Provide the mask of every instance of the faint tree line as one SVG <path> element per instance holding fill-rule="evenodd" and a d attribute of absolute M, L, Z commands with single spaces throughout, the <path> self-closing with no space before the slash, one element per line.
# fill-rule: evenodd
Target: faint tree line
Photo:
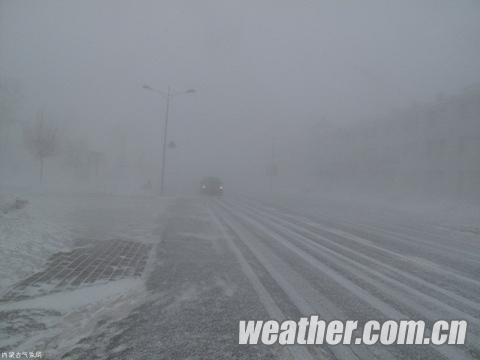
<path fill-rule="evenodd" d="M 48 177 L 50 185 L 58 185 L 92 191 L 110 191 L 114 189 L 121 189 L 123 185 L 130 185 L 140 190 L 142 185 L 152 178 L 150 168 L 146 162 L 142 148 L 133 143 L 127 144 L 127 137 L 130 142 L 130 135 L 128 130 L 113 131 L 97 144 L 92 144 L 89 140 L 100 137 L 95 134 L 79 132 L 74 122 L 55 118 L 47 110 L 38 111 L 34 118 L 25 112 L 27 103 L 22 95 L 19 80 L 0 77 L 0 185 L 28 186 L 32 184 L 26 176 L 33 168 L 41 184 L 45 183 Z M 32 168 L 31 157 L 35 162 Z"/>

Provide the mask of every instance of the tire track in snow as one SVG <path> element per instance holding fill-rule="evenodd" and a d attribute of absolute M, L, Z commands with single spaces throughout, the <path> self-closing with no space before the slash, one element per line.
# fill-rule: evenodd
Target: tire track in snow
<path fill-rule="evenodd" d="M 286 318 L 282 311 L 275 302 L 258 277 L 235 243 L 225 226 L 216 214 L 212 211 L 211 207 L 207 207 L 213 221 L 219 230 L 239 262 L 242 270 L 249 280 L 259 297 L 262 304 L 265 308 L 271 318 L 280 321 L 286 320 Z M 314 360 L 313 356 L 307 351 L 305 347 L 299 346 L 290 346 L 286 349 L 290 352 L 294 359 Z"/>
<path fill-rule="evenodd" d="M 238 238 L 249 248 L 251 252 L 265 268 L 271 277 L 283 290 L 290 300 L 299 310 L 303 316 L 308 316 L 314 314 L 327 321 L 335 320 L 339 318 L 346 318 L 342 311 L 322 295 L 309 284 L 307 290 L 307 282 L 303 278 L 301 282 L 294 284 L 281 274 L 287 272 L 295 273 L 297 277 L 301 276 L 283 262 L 280 270 L 271 259 L 276 256 L 271 253 L 265 246 L 260 244 L 253 234 L 236 221 L 234 216 L 230 216 L 226 221 L 231 229 L 236 233 Z M 329 348 L 336 358 L 349 360 L 356 359 L 396 359 L 393 355 L 379 347 L 375 348 L 371 348 L 364 346 L 356 346 L 352 347 L 341 344 Z M 321 306 L 317 309 L 308 301 L 308 297 L 300 295 L 305 293 L 308 292 L 316 298 L 321 298 Z"/>
<path fill-rule="evenodd" d="M 268 227 L 273 225 L 264 218 L 257 215 L 259 214 L 249 214 L 241 213 L 238 209 L 231 209 L 237 217 L 250 226 L 258 229 L 299 257 L 303 261 L 325 274 L 341 286 L 351 292 L 357 297 L 367 303 L 373 308 L 378 310 L 388 318 L 397 320 L 408 319 L 408 315 L 403 313 L 390 304 L 381 299 L 359 286 L 336 270 L 326 265 L 306 251 L 291 243 L 290 239 L 281 234 L 274 232 Z M 450 346 L 438 346 L 433 348 L 448 358 L 463 359 L 471 359 L 470 354 L 461 348 L 457 348 Z M 430 337 L 430 331 L 426 329 L 425 334 Z M 350 271 L 356 271 L 351 267 L 345 267 Z M 364 280 L 370 280 L 364 276 Z M 411 301 L 409 305 L 415 305 Z M 338 261 L 339 264 L 345 266 Z"/>
<path fill-rule="evenodd" d="M 387 289 L 382 286 L 380 290 L 398 299 L 404 304 L 420 313 L 424 316 L 426 315 L 432 321 L 444 315 L 433 311 L 429 307 L 421 305 L 419 302 L 411 299 L 420 298 L 429 304 L 433 304 L 444 311 L 450 313 L 452 319 L 461 319 L 468 320 L 470 325 L 475 324 L 477 330 L 479 327 L 479 320 L 476 318 L 454 307 L 440 301 L 436 298 L 413 288 L 366 266 L 352 259 L 321 245 L 321 244 L 309 241 L 310 239 L 301 235 L 297 235 L 283 225 L 277 225 L 282 228 L 284 234 L 286 233 L 290 239 L 300 236 L 310 250 L 316 252 L 315 246 L 323 252 L 325 252 L 337 259 L 337 261 L 349 273 L 359 273 L 355 270 L 359 270 L 366 274 L 364 277 L 372 286 L 377 286 L 378 282 L 373 280 L 371 276 L 381 279 L 386 283 L 393 285 Z M 406 297 L 404 293 L 409 293 L 414 296 Z M 480 343 L 480 339 L 474 337 L 476 341 Z M 395 288 L 401 288 L 404 291 L 399 291 Z M 311 233 L 310 236 L 316 236 Z M 349 263 L 351 266 L 344 264 Z M 317 236 L 321 240 L 322 238 Z"/>
<path fill-rule="evenodd" d="M 454 301 L 459 302 L 475 311 L 480 311 L 480 304 L 446 289 L 442 288 L 419 277 L 411 274 L 397 267 L 392 266 L 384 262 L 379 261 L 372 256 L 367 255 L 355 251 L 346 246 L 331 240 L 326 237 L 308 230 L 307 226 L 315 227 L 315 224 L 309 223 L 306 224 L 292 220 L 290 221 L 282 219 L 276 216 L 263 211 L 249 208 L 263 217 L 267 217 L 281 226 L 290 226 L 291 230 L 295 231 L 301 235 L 307 235 L 320 241 L 329 243 L 333 246 L 351 254 L 353 259 L 360 258 L 389 270 L 393 274 L 399 275 L 424 287 L 442 294 Z M 386 253 L 403 261 L 411 261 L 408 257 L 374 245 L 369 240 L 361 238 L 355 235 L 344 232 L 344 231 L 331 228 L 326 229 L 322 226 L 318 226 L 318 230 L 325 231 L 337 235 L 341 237 L 361 244 L 367 247 L 373 247 L 380 251 L 385 251 Z M 473 285 L 480 287 L 480 283 L 474 280 Z M 462 311 L 459 315 L 464 315 Z M 451 309 L 457 311 L 460 309 Z M 466 316 L 470 316 L 468 313 Z"/>
<path fill-rule="evenodd" d="M 412 244 L 416 246 L 420 245 L 429 250 L 441 254 L 449 253 L 450 254 L 454 253 L 460 255 L 463 261 L 467 260 L 475 264 L 480 264 L 480 255 L 474 252 L 461 250 L 457 246 L 450 243 L 444 243 L 450 239 L 443 236 L 435 235 L 435 239 L 427 239 L 433 235 L 424 231 L 417 231 L 418 234 L 426 235 L 427 237 L 418 238 L 418 237 L 413 238 L 405 233 L 383 226 L 361 223 L 354 223 L 338 217 L 333 217 L 323 213 L 322 214 L 323 221 L 332 222 L 339 225 L 357 229 L 362 229 L 392 240 L 406 244 Z M 320 219 L 308 219 L 303 215 L 294 215 L 269 206 L 265 206 L 257 201 L 247 200 L 248 205 L 258 209 L 262 208 L 269 212 L 275 212 L 280 216 L 298 220 L 302 218 L 307 222 L 318 223 Z M 478 240 L 473 241 L 470 239 L 461 238 L 465 246 L 474 246 L 478 248 Z M 411 228 L 405 225 L 395 225 L 401 229 L 412 231 Z M 440 244 L 438 240 L 443 241 Z M 246 202 L 243 198 L 241 201 Z"/>

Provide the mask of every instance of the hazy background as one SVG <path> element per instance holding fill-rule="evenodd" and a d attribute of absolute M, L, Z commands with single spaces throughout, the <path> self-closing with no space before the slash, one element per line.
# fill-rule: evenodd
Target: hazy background
<path fill-rule="evenodd" d="M 353 187 L 358 171 L 349 172 L 358 161 L 358 156 L 380 171 L 363 174 L 369 184 L 383 174 L 374 155 L 384 152 L 398 132 L 393 128 L 374 124 L 418 118 L 418 108 L 425 114 L 442 102 L 453 103 L 460 96 L 467 96 L 470 109 L 465 117 L 467 133 L 475 133 L 470 143 L 477 141 L 479 113 L 475 95 L 462 95 L 480 81 L 480 2 L 473 0 L 331 1 L 319 0 L 232 1 L 216 0 L 194 1 L 28 1 L 0 0 L 0 131 L 1 139 L 0 170 L 2 186 L 52 190 L 139 191 L 148 180 L 158 187 L 165 102 L 159 95 L 142 89 L 144 84 L 166 91 L 168 84 L 178 91 L 194 88 L 196 93 L 175 98 L 171 104 L 169 140 L 175 141 L 177 148 L 168 150 L 167 191 L 193 190 L 204 175 L 217 175 L 225 179 L 226 189 L 267 190 L 269 185 L 266 169 L 272 162 L 272 142 L 278 173 L 274 180 L 276 189 L 321 190 L 343 181 L 346 187 Z M 59 144 L 53 156 L 46 159 L 44 180 L 39 184 L 37 163 L 25 145 L 25 130 L 39 118 L 43 113 L 44 121 L 58 129 Z M 386 191 L 415 188 L 415 180 L 407 184 L 401 179 L 405 172 L 416 178 L 423 167 L 410 152 L 400 167 L 385 159 L 394 170 L 394 181 L 372 187 Z M 365 143 L 359 133 L 380 128 L 368 152 L 359 154 L 351 139 Z M 450 126 L 458 122 L 457 105 L 450 105 L 457 109 L 440 118 Z M 457 157 L 443 157 L 448 166 L 467 156 L 459 141 Z M 398 142 L 403 145 L 417 130 L 408 128 Z M 469 168 L 477 161 L 473 157 L 464 167 Z M 448 179 L 446 187 L 459 187 Z M 448 143 L 448 132 L 439 131 Z M 467 146 L 467 154 L 479 149 Z M 435 145 L 424 151 L 437 152 Z M 474 179 L 469 189 L 476 190 Z M 347 137 L 338 134 L 350 131 Z M 419 145 L 427 140 L 418 138 Z"/>

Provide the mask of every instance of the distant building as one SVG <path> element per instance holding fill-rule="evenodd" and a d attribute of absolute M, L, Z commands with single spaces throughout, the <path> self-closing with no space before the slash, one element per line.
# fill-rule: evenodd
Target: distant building
<path fill-rule="evenodd" d="M 413 196 L 419 195 L 440 198 L 458 199 L 463 201 L 480 203 L 480 84 L 468 87 L 462 94 L 454 96 L 438 96 L 436 102 L 427 104 L 415 104 L 410 107 L 396 112 L 385 118 L 362 123 L 347 129 L 330 129 L 323 135 L 318 143 L 318 178 L 326 183 L 334 181 L 336 185 L 355 186 L 379 192 L 409 192 Z"/>

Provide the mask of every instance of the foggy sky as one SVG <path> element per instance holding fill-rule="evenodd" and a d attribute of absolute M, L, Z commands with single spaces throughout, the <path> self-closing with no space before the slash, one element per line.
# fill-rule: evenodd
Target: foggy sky
<path fill-rule="evenodd" d="M 393 108 L 407 106 L 414 101 L 429 101 L 439 93 L 452 94 L 480 80 L 480 2 L 473 0 L 376 0 L 354 1 L 293 0 L 235 1 L 215 0 L 193 1 L 180 0 L 164 1 L 26 1 L 0 0 L 0 76 L 18 79 L 22 88 L 23 102 L 18 115 L 27 121 L 41 107 L 62 126 L 87 134 L 90 142 L 100 149 L 110 147 L 116 132 L 127 133 L 128 146 L 152 154 L 159 153 L 165 104 L 161 98 L 142 89 L 143 83 L 165 91 L 170 84 L 176 90 L 195 88 L 198 93 L 174 98 L 171 110 L 171 137 L 178 145 L 169 158 L 171 174 L 261 173 L 270 155 L 271 137 L 277 139 L 280 155 L 300 145 L 312 126 L 324 120 L 346 124 L 376 117 Z"/>

